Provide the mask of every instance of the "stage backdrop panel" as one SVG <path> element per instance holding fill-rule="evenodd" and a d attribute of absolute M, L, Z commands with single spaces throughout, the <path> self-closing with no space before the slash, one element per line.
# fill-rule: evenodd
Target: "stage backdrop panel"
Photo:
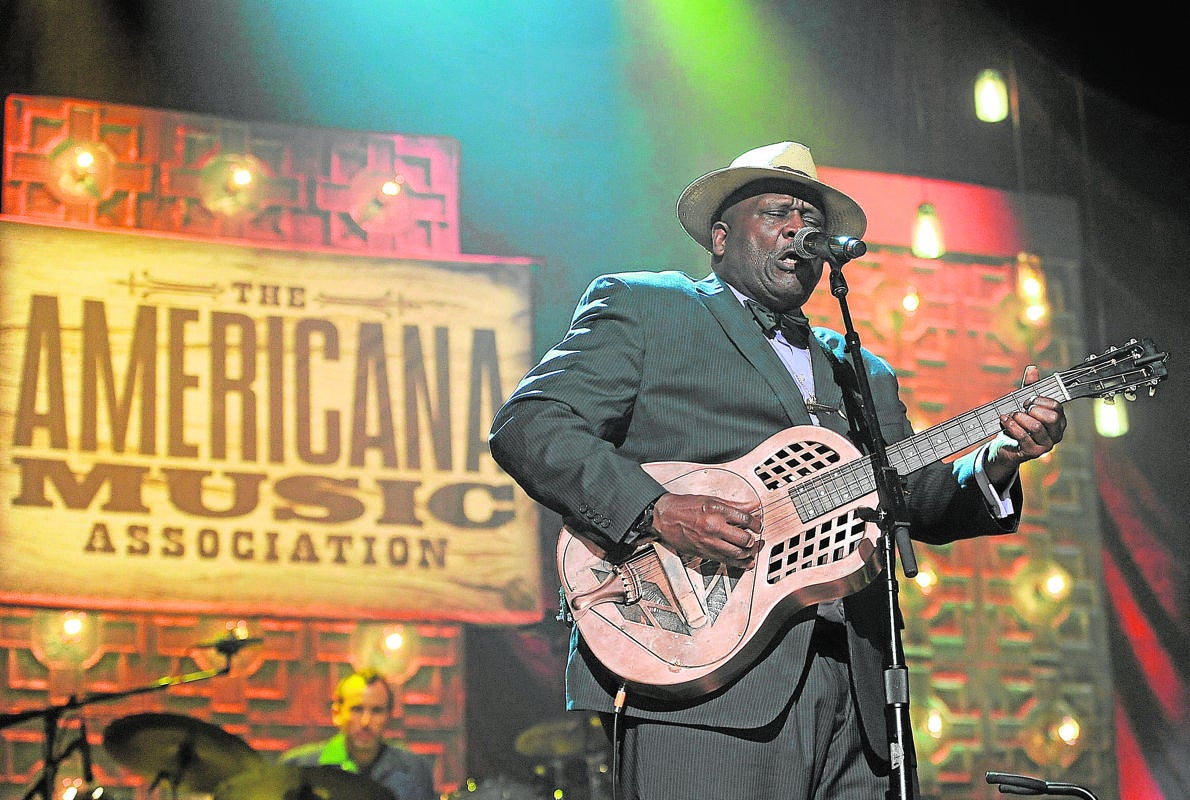
<path fill-rule="evenodd" d="M 535 510 L 486 452 L 487 426 L 507 387 L 530 366 L 530 260 L 460 255 L 444 260 L 369 257 L 312 249 L 297 252 L 246 243 L 40 224 L 4 217 L 0 223 L 0 439 L 6 451 L 0 479 L 0 601 L 20 604 L 337 618 L 391 618 L 516 624 L 541 618 Z"/>
<path fill-rule="evenodd" d="M 166 232 L 217 238 L 236 238 L 302 248 L 323 246 L 368 254 L 443 258 L 459 253 L 459 143 L 450 137 L 339 130 L 228 119 L 213 116 L 82 99 L 13 94 L 5 102 L 3 178 L 0 200 L 4 213 L 37 220 Z"/>

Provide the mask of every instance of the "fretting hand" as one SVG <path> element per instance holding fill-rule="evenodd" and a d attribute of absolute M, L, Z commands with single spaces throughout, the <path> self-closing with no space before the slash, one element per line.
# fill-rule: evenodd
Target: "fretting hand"
<path fill-rule="evenodd" d="M 1037 458 L 1052 450 L 1063 437 L 1067 422 L 1061 403 L 1049 397 L 1039 396 L 1029 402 L 1028 409 L 1001 416 L 1001 432 L 991 444 L 986 465 L 986 476 L 997 488 L 1006 485 L 1015 475 L 1021 463 Z M 1028 366 L 1025 371 L 1022 387 L 1035 383 L 1040 379 L 1037 366 Z"/>

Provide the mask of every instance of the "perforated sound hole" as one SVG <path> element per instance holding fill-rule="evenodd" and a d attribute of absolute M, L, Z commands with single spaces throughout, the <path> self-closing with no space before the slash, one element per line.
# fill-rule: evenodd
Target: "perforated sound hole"
<path fill-rule="evenodd" d="M 769 583 L 775 583 L 794 573 L 811 568 L 832 564 L 848 556 L 856 549 L 863 538 L 865 522 L 857 517 L 854 511 L 850 511 L 819 523 L 783 541 L 774 542 L 769 553 L 767 579 Z"/>
<path fill-rule="evenodd" d="M 834 450 L 825 444 L 811 441 L 791 443 L 781 448 L 755 468 L 755 474 L 769 490 L 773 490 L 841 461 L 841 456 Z"/>

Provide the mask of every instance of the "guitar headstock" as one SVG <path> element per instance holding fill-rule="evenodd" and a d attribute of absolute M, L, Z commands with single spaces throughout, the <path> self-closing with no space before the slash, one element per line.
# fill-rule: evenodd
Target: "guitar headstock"
<path fill-rule="evenodd" d="M 1168 355 L 1157 350 L 1151 339 L 1133 340 L 1122 346 L 1110 348 L 1101 355 L 1088 356 L 1083 363 L 1057 375 L 1071 398 L 1090 396 L 1108 399 L 1122 394 L 1128 399 L 1134 399 L 1138 387 L 1148 386 L 1150 395 L 1155 393 L 1156 385 L 1167 377 L 1166 363 Z"/>

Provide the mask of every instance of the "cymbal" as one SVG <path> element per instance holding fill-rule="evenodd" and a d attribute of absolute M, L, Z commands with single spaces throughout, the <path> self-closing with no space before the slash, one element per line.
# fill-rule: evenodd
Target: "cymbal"
<path fill-rule="evenodd" d="M 104 747 L 115 760 L 131 770 L 154 781 L 164 780 L 179 788 L 202 793 L 209 793 L 223 780 L 263 762 L 262 758 L 241 738 L 209 723 L 186 716 L 164 713 L 144 713 L 119 718 L 108 726 L 104 734 Z"/>
<path fill-rule="evenodd" d="M 280 765 L 260 764 L 247 771 L 231 776 L 214 788 L 213 800 L 396 800 L 387 788 L 364 776 L 346 771 L 335 765 L 325 765 L 302 767 L 284 764 Z"/>
<path fill-rule="evenodd" d="M 515 748 L 518 753 L 531 757 L 562 758 L 578 755 L 585 750 L 587 719 L 578 717 L 567 717 L 537 724 L 522 732 L 516 739 Z"/>

